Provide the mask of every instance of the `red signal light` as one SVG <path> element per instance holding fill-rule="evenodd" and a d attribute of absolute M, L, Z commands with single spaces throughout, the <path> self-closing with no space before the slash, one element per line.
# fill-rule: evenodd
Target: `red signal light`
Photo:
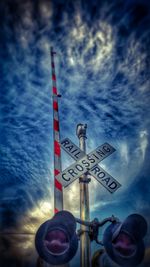
<path fill-rule="evenodd" d="M 59 265 L 64 264 L 68 262 L 73 258 L 77 251 L 78 247 L 78 238 L 76 232 L 76 221 L 74 217 L 70 212 L 66 211 L 62 210 L 64 211 L 57 212 L 53 217 L 53 218 L 43 223 L 39 228 L 36 234 L 35 239 L 35 245 L 38 253 L 41 258 L 48 263 L 54 265 Z"/>
<path fill-rule="evenodd" d="M 133 238 L 126 233 L 121 232 L 112 242 L 114 249 L 119 253 L 124 256 L 130 256 L 134 255 L 134 254 L 136 251 L 136 244 Z"/>
<path fill-rule="evenodd" d="M 69 248 L 69 238 L 65 232 L 59 229 L 54 229 L 56 230 L 49 231 L 46 235 L 44 240 L 44 244 L 45 246 L 51 254 L 56 255 L 60 255 L 66 252 Z"/>
<path fill-rule="evenodd" d="M 105 230 L 103 237 L 103 241 L 106 252 L 111 259 L 115 262 L 121 266 L 132 266 L 132 267 L 136 266 L 141 263 L 144 257 L 145 248 L 144 244 L 143 239 L 147 231 L 147 223 L 143 216 L 142 216 L 138 214 L 130 214 L 122 223 L 120 222 L 115 222 L 108 226 Z"/>

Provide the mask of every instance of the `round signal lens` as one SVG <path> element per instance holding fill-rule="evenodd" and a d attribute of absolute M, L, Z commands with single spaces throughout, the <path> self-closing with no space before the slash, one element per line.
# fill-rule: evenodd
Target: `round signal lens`
<path fill-rule="evenodd" d="M 120 232 L 120 233 L 113 241 L 113 246 L 116 251 L 123 256 L 128 257 L 132 256 L 136 251 L 136 246 L 135 242 L 131 236 L 126 233 L 122 232 Z"/>
<path fill-rule="evenodd" d="M 66 233 L 63 231 L 59 229 L 54 229 L 56 230 L 49 231 L 46 235 L 44 240 L 44 244 L 47 249 L 49 252 L 50 253 L 54 255 L 61 255 L 65 253 L 69 248 L 69 239 Z"/>

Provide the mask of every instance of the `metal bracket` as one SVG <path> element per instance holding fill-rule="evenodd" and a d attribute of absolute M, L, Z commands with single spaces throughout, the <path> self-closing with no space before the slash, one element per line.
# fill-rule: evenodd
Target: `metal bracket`
<path fill-rule="evenodd" d="M 84 225 L 90 228 L 88 229 L 90 230 L 86 230 L 80 229 L 77 231 L 78 237 L 80 240 L 80 236 L 85 232 L 87 232 L 89 235 L 91 241 L 95 241 L 98 244 L 103 246 L 103 242 L 100 240 L 98 240 L 99 228 L 100 227 L 102 227 L 105 223 L 109 222 L 113 223 L 115 222 L 119 222 L 119 219 L 113 215 L 112 216 L 104 219 L 105 220 L 99 221 L 98 218 L 94 218 L 94 220 L 89 222 L 88 221 L 84 221 L 80 219 L 76 218 L 75 218 L 77 223 Z"/>
<path fill-rule="evenodd" d="M 82 178 L 80 177 L 79 179 L 79 183 L 89 183 L 91 180 L 91 178 L 86 178 L 88 177 Z"/>
<path fill-rule="evenodd" d="M 80 241 L 80 236 L 86 232 L 89 234 L 90 234 L 90 230 L 84 230 L 81 229 L 77 230 L 78 241 L 79 239 Z"/>

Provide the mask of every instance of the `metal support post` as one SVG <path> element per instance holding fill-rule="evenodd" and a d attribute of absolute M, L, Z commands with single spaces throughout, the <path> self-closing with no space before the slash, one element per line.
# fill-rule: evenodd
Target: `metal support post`
<path fill-rule="evenodd" d="M 91 255 L 90 242 L 89 231 L 89 227 L 84 225 L 81 225 L 81 231 L 82 233 L 80 237 L 80 266 L 83 267 L 90 267 L 91 265 Z M 90 180 L 87 178 L 87 174 L 85 174 L 81 176 L 79 182 L 80 180 L 80 219 L 83 220 L 89 221 L 90 220 L 89 211 L 89 195 L 88 184 Z M 84 151 L 86 154 L 86 131 L 87 125 L 85 124 L 78 124 L 77 127 L 77 135 L 79 139 L 79 143 L 80 149 Z"/>

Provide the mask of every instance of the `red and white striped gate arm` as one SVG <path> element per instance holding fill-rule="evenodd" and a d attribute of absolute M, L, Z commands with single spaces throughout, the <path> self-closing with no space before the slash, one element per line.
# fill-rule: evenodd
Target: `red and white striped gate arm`
<path fill-rule="evenodd" d="M 56 81 L 55 67 L 54 60 L 54 54 L 56 54 L 57 53 L 53 51 L 53 48 L 51 48 L 51 58 L 52 78 L 52 85 L 53 105 L 53 127 L 54 147 L 54 213 L 56 213 L 61 210 L 63 209 L 63 193 L 62 184 L 56 179 L 56 175 L 57 175 L 62 171 L 61 166 L 61 157 L 60 138 L 59 118 L 58 107 L 58 97 Z"/>

